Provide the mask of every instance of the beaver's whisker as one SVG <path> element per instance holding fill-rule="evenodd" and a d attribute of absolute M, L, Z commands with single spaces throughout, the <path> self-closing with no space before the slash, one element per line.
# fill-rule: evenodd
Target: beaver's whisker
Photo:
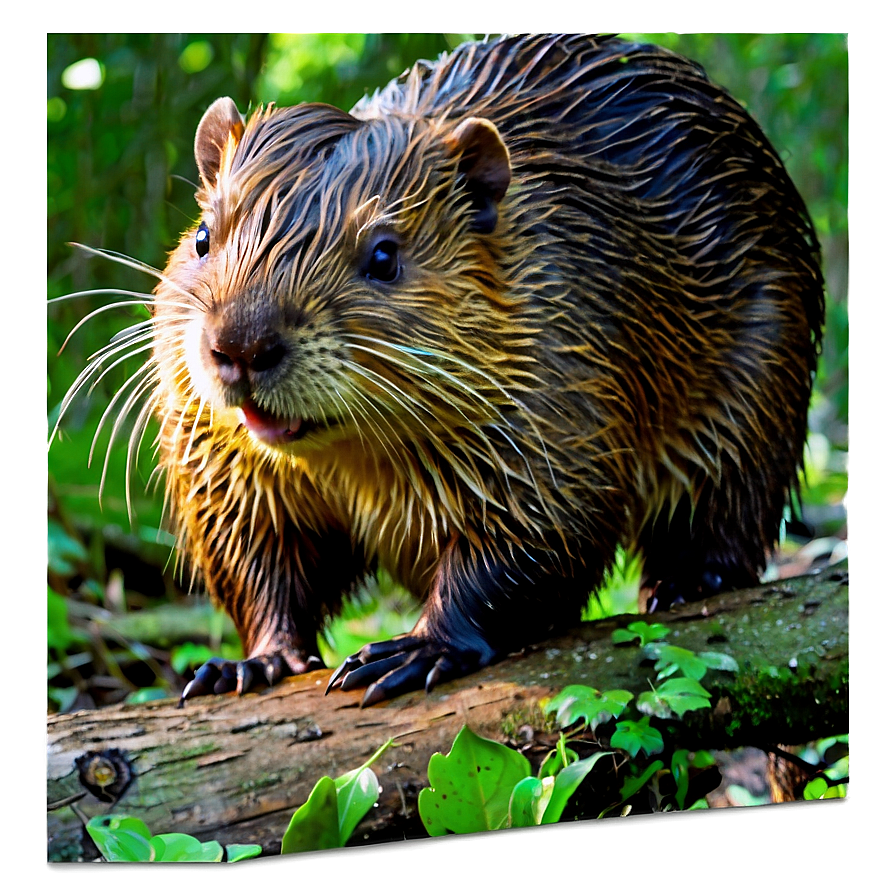
<path fill-rule="evenodd" d="M 69 388 L 61 401 L 57 418 L 48 441 L 48 450 L 52 445 L 64 418 L 74 400 L 84 387 L 94 376 L 98 371 L 102 371 L 86 392 L 88 396 L 92 393 L 99 381 L 110 371 L 129 358 L 141 354 L 149 348 L 148 343 L 127 353 L 127 349 L 142 342 L 148 341 L 147 336 L 121 345 L 110 345 L 94 355 Z M 122 352 L 126 352 L 106 367 L 103 366 L 113 357 Z"/>
<path fill-rule="evenodd" d="M 110 344 L 117 344 L 132 337 L 147 333 L 151 333 L 153 328 L 153 320 L 144 320 L 136 323 L 120 330 L 110 338 Z"/>
<path fill-rule="evenodd" d="M 522 461 L 528 475 L 524 477 L 511 470 L 496 451 L 481 425 L 470 420 L 457 402 L 457 396 L 446 396 L 443 391 L 432 386 L 434 393 L 460 411 L 484 445 L 487 459 L 492 463 L 498 463 L 511 496 L 514 492 L 509 478 L 518 478 L 533 487 L 543 509 L 549 518 L 553 518 L 553 513 L 526 454 L 506 430 L 495 421 L 488 424 L 503 438 Z M 490 402 L 475 389 L 435 365 L 428 364 L 421 359 L 419 352 L 369 337 L 361 336 L 373 342 L 382 343 L 398 352 L 402 352 L 436 373 L 442 375 L 462 388 L 468 394 L 478 399 L 492 414 L 496 414 L 508 429 L 518 433 L 517 428 Z M 382 354 L 371 349 L 363 349 L 370 353 L 391 361 L 419 376 L 420 372 L 418 367 L 400 359 Z M 538 429 L 531 420 L 531 416 L 521 403 L 515 402 L 534 431 L 543 451 L 547 456 L 547 449 Z M 553 479 L 553 470 L 549 457 L 546 457 L 549 471 Z M 509 399 L 514 399 L 496 382 L 496 387 L 505 391 Z M 458 362 L 476 372 L 477 368 Z M 490 377 L 482 374 L 483 378 L 491 381 Z M 432 384 L 428 379 L 424 378 L 424 382 Z"/>
<path fill-rule="evenodd" d="M 138 416 L 128 444 L 127 468 L 129 477 L 131 469 L 135 469 L 139 460 L 139 455 L 153 412 L 157 409 L 160 398 L 158 381 L 156 381 L 155 388 L 146 398 Z M 150 476 L 148 486 L 151 482 L 155 467 Z"/>
<path fill-rule="evenodd" d="M 98 355 L 91 363 L 94 371 L 99 370 L 99 374 L 89 386 L 87 396 L 91 395 L 102 380 L 117 367 L 129 359 L 145 352 L 150 346 L 151 336 L 144 336 L 139 339 L 134 340 L 120 346 L 116 346 L 111 350 Z M 115 353 L 121 353 L 114 360 L 108 363 Z"/>
<path fill-rule="evenodd" d="M 118 400 L 138 377 L 144 376 L 144 380 L 137 391 L 137 396 L 144 390 L 151 379 L 154 371 L 154 361 L 150 358 L 133 374 L 126 381 L 116 392 L 108 404 L 98 424 L 93 437 L 88 457 L 88 466 L 91 465 L 98 437 Z M 123 413 L 127 413 L 128 403 L 126 401 L 123 411 L 118 413 L 110 434 L 102 470 L 99 487 L 99 493 L 100 507 L 112 446 L 122 421 Z"/>
<path fill-rule="evenodd" d="M 421 371 L 418 366 L 402 359 L 387 355 L 366 347 L 347 344 L 352 347 L 393 362 L 404 369 L 416 375 L 415 379 L 429 386 L 432 393 L 443 400 L 459 412 L 470 425 L 478 429 L 481 425 L 474 422 L 464 411 L 459 402 L 459 396 L 447 394 L 430 379 L 426 377 L 420 377 Z M 494 403 L 490 401 L 477 390 L 464 383 L 436 366 L 426 364 L 426 368 L 444 376 L 448 380 L 462 387 L 464 392 L 479 400 L 480 404 L 492 414 L 496 414 L 507 426 L 513 428 L 509 420 L 495 408 Z M 523 452 L 503 429 L 498 428 L 516 452 L 523 457 Z M 401 353 L 403 348 L 385 343 L 389 347 L 393 348 Z M 417 354 L 411 351 L 407 351 L 415 361 L 419 359 Z M 434 413 L 420 402 L 420 407 L 428 410 L 430 414 Z"/>
<path fill-rule="evenodd" d="M 194 296 L 155 267 L 139 261 L 116 251 L 100 249 L 73 242 L 68 244 L 87 252 L 124 265 L 151 276 L 157 279 L 177 292 L 197 302 L 199 301 L 198 297 Z"/>
<path fill-rule="evenodd" d="M 479 473 L 469 453 L 471 446 L 460 443 L 454 446 L 455 450 L 451 449 L 440 436 L 435 433 L 401 398 L 412 400 L 411 396 L 400 396 L 389 381 L 380 375 L 351 362 L 346 362 L 350 369 L 378 384 L 402 407 L 416 419 L 427 431 L 430 445 L 447 460 L 454 471 L 483 501 L 491 503 L 502 509 L 507 509 L 492 496 L 489 496 Z M 431 470 L 437 487 L 442 487 L 436 470 Z M 458 463 L 460 459 L 457 448 L 461 450 L 466 460 L 466 464 Z M 474 430 L 482 437 L 482 433 L 478 429 Z M 418 457 L 423 462 L 423 456 Z"/>
<path fill-rule="evenodd" d="M 108 361 L 116 354 L 141 345 L 146 348 L 153 338 L 151 326 L 139 332 L 135 331 L 120 339 L 114 339 L 87 357 L 87 361 L 92 363 Z"/>
<path fill-rule="evenodd" d="M 59 350 L 57 355 L 62 353 L 75 333 L 84 325 L 89 321 L 98 315 L 110 310 L 127 307 L 139 306 L 143 307 L 144 303 L 137 300 L 126 300 L 126 301 L 111 303 L 103 306 L 88 313 L 71 329 Z"/>
<path fill-rule="evenodd" d="M 361 407 L 356 406 L 356 409 L 373 432 L 373 434 L 383 447 L 384 451 L 393 459 L 397 466 L 401 467 L 401 461 L 395 452 L 401 447 L 401 437 L 392 425 L 388 416 L 378 407 L 376 403 L 353 383 L 349 382 L 349 386 L 354 397 L 370 406 L 370 412 Z M 395 444 L 390 440 L 383 429 L 382 424 L 388 426 L 395 436 Z M 375 414 L 380 422 L 371 418 L 371 411 Z M 363 431 L 359 426 L 358 430 L 363 442 Z M 346 403 L 351 414 L 351 407 Z"/>
<path fill-rule="evenodd" d="M 120 412 L 107 448 L 107 464 L 109 455 L 116 432 L 122 421 L 136 403 L 138 398 L 149 389 L 150 393 L 138 414 L 129 439 L 126 452 L 125 475 L 125 491 L 126 505 L 129 522 L 134 525 L 136 521 L 133 511 L 133 506 L 131 496 L 131 479 L 136 472 L 139 455 L 139 448 L 146 430 L 149 417 L 155 405 L 154 398 L 156 381 L 152 378 L 156 371 L 150 371 L 142 384 L 133 393 Z"/>
<path fill-rule="evenodd" d="M 518 409 L 529 424 L 542 449 L 553 484 L 557 485 L 547 447 L 533 416 L 524 403 L 517 397 L 511 394 L 501 383 L 481 369 L 455 356 L 436 349 L 429 349 L 422 353 L 457 365 L 480 377 L 495 388 Z M 379 344 L 410 356 L 428 369 L 445 378 L 479 400 L 496 415 L 511 431 L 516 429 L 510 421 L 490 402 L 471 386 L 436 365 L 426 362 L 421 356 L 421 352 L 361 334 L 355 334 L 360 338 Z M 526 456 L 505 431 L 499 429 L 512 447 L 529 466 Z M 530 469 L 533 485 L 537 479 Z M 406 369 L 413 370 L 409 365 Z"/>
<path fill-rule="evenodd" d="M 47 299 L 47 304 L 52 304 L 76 298 L 97 296 L 100 295 L 113 295 L 130 296 L 139 301 L 134 301 L 130 303 L 139 306 L 144 307 L 148 304 L 153 304 L 158 302 L 152 293 L 139 292 L 125 289 L 107 288 L 96 288 L 94 289 L 77 291 L 60 296 L 54 297 Z"/>

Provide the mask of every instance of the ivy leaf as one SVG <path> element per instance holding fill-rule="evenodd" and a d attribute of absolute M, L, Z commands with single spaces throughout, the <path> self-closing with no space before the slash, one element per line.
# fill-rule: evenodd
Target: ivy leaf
<path fill-rule="evenodd" d="M 593 688 L 581 685 L 571 685 L 566 687 L 546 704 L 545 712 L 556 712 L 558 724 L 563 728 L 571 726 L 581 718 L 593 729 L 620 715 L 634 695 L 630 692 L 620 689 L 602 693 Z"/>
<path fill-rule="evenodd" d="M 681 717 L 685 712 L 710 707 L 709 692 L 696 681 L 686 678 L 672 678 L 663 682 L 653 691 L 640 694 L 636 704 L 638 710 L 646 715 L 661 718 Z"/>
<path fill-rule="evenodd" d="M 697 656 L 693 651 L 668 644 L 652 644 L 645 649 L 645 654 L 655 661 L 655 666 L 659 679 L 663 679 L 675 674 L 680 670 L 684 676 L 699 681 L 706 673 L 707 667 Z"/>
<path fill-rule="evenodd" d="M 660 623 L 648 623 L 641 621 L 637 621 L 630 624 L 624 629 L 618 629 L 613 632 L 611 637 L 613 644 L 624 644 L 638 641 L 642 647 L 653 641 L 661 640 L 669 634 L 670 629 Z"/>
<path fill-rule="evenodd" d="M 147 825 L 139 819 L 122 815 L 106 815 L 93 817 L 86 825 L 87 832 L 105 859 L 110 862 L 144 862 L 153 861 L 154 851 L 151 845 L 152 835 Z"/>
<path fill-rule="evenodd" d="M 306 802 L 295 811 L 282 839 L 281 854 L 297 853 L 312 850 L 335 848 L 340 845 L 337 790 L 335 782 L 325 775 L 315 785 Z"/>
<path fill-rule="evenodd" d="M 625 720 L 617 723 L 616 730 L 610 739 L 610 745 L 615 748 L 625 750 L 633 759 L 641 749 L 648 756 L 661 751 L 664 745 L 661 733 L 650 726 L 650 718 L 644 716 L 636 721 Z"/>
<path fill-rule="evenodd" d="M 431 757 L 428 768 L 430 787 L 421 791 L 417 800 L 421 819 L 431 837 L 450 833 L 470 833 L 509 827 L 509 809 L 512 793 L 517 784 L 532 773 L 527 759 L 516 751 L 496 742 L 476 735 L 464 724 L 447 755 L 436 753 Z"/>

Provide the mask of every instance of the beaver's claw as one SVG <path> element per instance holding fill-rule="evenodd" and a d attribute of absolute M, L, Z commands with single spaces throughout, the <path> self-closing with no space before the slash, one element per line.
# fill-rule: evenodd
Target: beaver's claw
<path fill-rule="evenodd" d="M 347 658 L 334 673 L 327 686 L 327 694 L 334 687 L 349 690 L 368 686 L 360 705 L 364 707 L 421 687 L 428 693 L 437 683 L 465 675 L 481 667 L 483 663 L 477 651 L 461 650 L 448 643 L 409 635 L 387 641 L 371 643 L 355 654 Z"/>
<path fill-rule="evenodd" d="M 672 609 L 716 594 L 734 587 L 728 580 L 721 569 L 715 565 L 707 564 L 705 568 L 692 571 L 688 574 L 662 580 L 655 585 L 646 603 L 646 612 L 650 613 Z"/>
<path fill-rule="evenodd" d="M 209 659 L 197 670 L 194 677 L 185 687 L 178 706 L 191 697 L 235 691 L 240 695 L 260 684 L 271 686 L 288 676 L 323 667 L 322 661 L 317 657 L 311 656 L 304 658 L 290 652 L 276 652 L 239 661 L 230 661 L 215 657 Z"/>

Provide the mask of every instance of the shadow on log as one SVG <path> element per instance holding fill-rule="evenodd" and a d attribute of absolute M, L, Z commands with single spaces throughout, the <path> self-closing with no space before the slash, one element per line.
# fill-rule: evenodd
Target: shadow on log
<path fill-rule="evenodd" d="M 426 836 L 417 814 L 417 793 L 427 785 L 427 766 L 433 752 L 446 753 L 464 723 L 480 735 L 520 746 L 536 762 L 556 741 L 539 703 L 569 684 L 586 684 L 604 690 L 624 688 L 636 694 L 648 690 L 656 675 L 636 648 L 612 645 L 611 634 L 637 617 L 617 617 L 600 622 L 586 623 L 461 680 L 440 686 L 430 696 L 417 692 L 360 710 L 361 691 L 324 693 L 329 671 L 298 676 L 258 694 L 196 698 L 180 709 L 174 700 L 52 716 L 48 720 L 48 808 L 48 854 L 50 861 L 77 861 L 97 855 L 74 808 L 87 817 L 111 812 L 136 815 L 155 833 L 180 832 L 223 843 L 258 843 L 267 853 L 277 853 L 288 821 L 321 776 L 336 777 L 362 764 L 390 737 L 397 742 L 374 767 L 382 789 L 380 800 L 358 829 L 351 844 Z M 749 744 L 800 743 L 848 731 L 848 572 L 840 565 L 813 576 L 781 581 L 726 594 L 649 618 L 669 626 L 668 642 L 694 651 L 719 650 L 737 659 L 739 674 L 710 671 L 701 683 L 712 693 L 712 710 L 691 712 L 665 727 L 668 742 L 693 749 L 727 749 Z"/>

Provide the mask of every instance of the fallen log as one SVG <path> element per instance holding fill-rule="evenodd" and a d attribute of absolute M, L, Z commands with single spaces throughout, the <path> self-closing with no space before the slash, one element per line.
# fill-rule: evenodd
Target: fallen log
<path fill-rule="evenodd" d="M 432 694 L 413 693 L 361 710 L 361 691 L 324 693 L 329 671 L 298 676 L 257 694 L 195 698 L 181 708 L 171 700 L 48 717 L 48 853 L 50 861 L 77 861 L 97 855 L 83 828 L 82 818 L 113 812 L 141 817 L 154 833 L 181 832 L 226 844 L 255 843 L 276 854 L 290 817 L 322 775 L 336 777 L 364 763 L 390 737 L 397 742 L 374 767 L 382 789 L 381 799 L 357 830 L 351 843 L 413 838 L 425 835 L 416 812 L 417 793 L 427 785 L 427 766 L 433 752 L 446 753 L 464 723 L 480 735 L 521 746 L 536 762 L 554 743 L 539 702 L 570 684 L 587 684 L 604 690 L 624 688 L 636 694 L 648 690 L 655 674 L 635 648 L 612 644 L 612 632 L 638 618 L 624 616 L 578 626 L 464 679 L 439 686 Z M 677 745 L 697 749 L 725 749 L 750 744 L 800 743 L 848 731 L 848 574 L 842 565 L 821 573 L 729 593 L 649 618 L 669 627 L 668 642 L 695 651 L 724 651 L 737 661 L 739 673 L 710 671 L 701 683 L 711 692 L 712 710 L 692 712 L 668 726 Z"/>

